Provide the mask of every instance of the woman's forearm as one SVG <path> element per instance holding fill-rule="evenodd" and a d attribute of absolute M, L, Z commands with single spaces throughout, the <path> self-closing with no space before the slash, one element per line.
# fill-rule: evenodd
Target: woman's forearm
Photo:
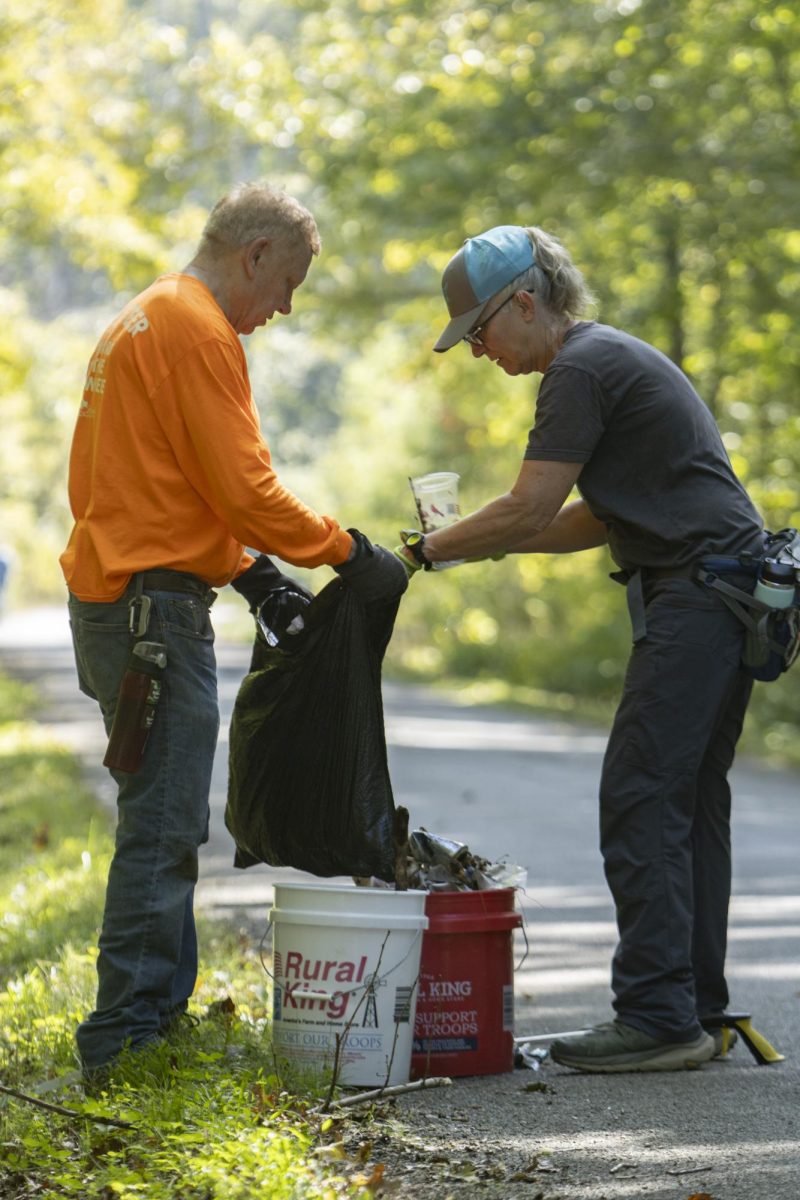
<path fill-rule="evenodd" d="M 426 539 L 426 553 L 431 562 L 444 561 L 507 552 L 510 546 L 523 546 L 550 526 L 560 512 L 582 467 L 581 463 L 553 461 L 524 461 L 518 478 L 511 490 L 454 524 L 431 533 Z"/>
<path fill-rule="evenodd" d="M 592 548 L 606 544 L 608 539 L 606 525 L 593 516 L 584 500 L 580 499 L 563 506 L 546 529 L 509 547 L 508 553 L 568 553 Z"/>

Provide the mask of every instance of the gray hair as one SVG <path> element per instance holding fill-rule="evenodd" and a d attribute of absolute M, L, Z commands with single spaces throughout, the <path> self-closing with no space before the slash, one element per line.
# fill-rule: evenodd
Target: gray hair
<path fill-rule="evenodd" d="M 314 217 L 301 203 L 286 193 L 267 184 L 240 183 L 216 203 L 209 216 L 201 236 L 198 254 L 206 253 L 214 256 L 245 245 L 261 237 L 288 240 L 296 245 L 303 245 L 315 255 L 320 251 L 321 241 Z"/>
<path fill-rule="evenodd" d="M 569 254 L 558 239 L 537 227 L 526 227 L 526 231 L 532 243 L 535 263 L 514 281 L 514 291 L 525 290 L 538 294 L 552 312 L 574 319 L 595 303 L 595 298 L 587 286 L 581 272 L 574 264 Z"/>

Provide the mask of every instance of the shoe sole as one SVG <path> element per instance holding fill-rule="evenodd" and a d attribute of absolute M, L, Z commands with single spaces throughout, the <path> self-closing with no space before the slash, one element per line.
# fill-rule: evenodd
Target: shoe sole
<path fill-rule="evenodd" d="M 557 1063 L 585 1073 L 612 1073 L 669 1071 L 698 1069 L 715 1056 L 716 1048 L 712 1037 L 706 1034 L 694 1042 L 687 1044 L 679 1044 L 654 1054 L 651 1050 L 627 1055 L 617 1055 L 607 1059 L 574 1057 L 568 1055 L 551 1053 L 552 1060 Z"/>

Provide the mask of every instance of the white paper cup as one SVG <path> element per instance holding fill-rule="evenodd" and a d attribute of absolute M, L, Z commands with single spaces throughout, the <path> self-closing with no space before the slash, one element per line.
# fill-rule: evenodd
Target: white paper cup
<path fill-rule="evenodd" d="M 437 472 L 414 478 L 410 482 L 420 520 L 422 532 L 428 533 L 452 524 L 460 518 L 460 508 L 458 498 L 458 488 L 459 474 L 452 472 Z"/>

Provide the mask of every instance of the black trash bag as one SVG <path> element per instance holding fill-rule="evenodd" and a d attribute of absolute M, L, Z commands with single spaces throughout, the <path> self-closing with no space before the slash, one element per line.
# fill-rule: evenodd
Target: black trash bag
<path fill-rule="evenodd" d="M 243 681 L 236 700 L 230 729 L 228 798 L 224 821 L 237 846 L 235 866 L 246 867 L 258 862 L 298 868 L 319 876 L 349 875 L 374 876 L 392 883 L 395 869 L 393 834 L 394 803 L 388 769 L 381 690 L 381 665 L 399 605 L 399 597 L 366 605 L 338 578 L 306 605 L 293 604 L 284 596 L 281 606 L 284 616 L 301 617 L 303 627 L 297 632 L 281 632 L 275 646 L 267 645 L 264 624 L 275 633 L 276 620 L 259 622 L 251 672 Z"/>

